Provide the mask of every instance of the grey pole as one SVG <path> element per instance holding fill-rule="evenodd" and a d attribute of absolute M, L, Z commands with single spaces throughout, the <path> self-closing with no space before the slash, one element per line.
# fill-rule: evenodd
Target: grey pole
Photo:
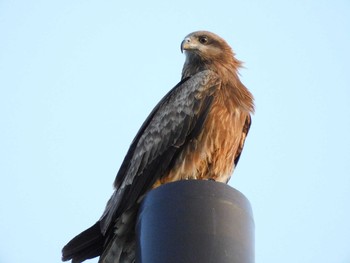
<path fill-rule="evenodd" d="M 188 180 L 166 184 L 151 191 L 147 194 L 140 207 L 136 226 L 137 242 L 137 248 L 136 263 L 254 263 L 254 224 L 252 211 L 249 202 L 245 196 L 233 188 L 225 184 L 212 181 L 194 180 Z"/>

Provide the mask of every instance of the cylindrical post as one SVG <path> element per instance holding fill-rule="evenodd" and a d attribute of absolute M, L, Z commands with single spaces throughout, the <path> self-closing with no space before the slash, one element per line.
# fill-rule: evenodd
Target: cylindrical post
<path fill-rule="evenodd" d="M 252 212 L 249 202 L 243 194 L 228 185 L 212 181 L 194 180 L 187 180 L 173 183 L 168 183 L 153 190 L 148 193 L 142 203 L 139 211 L 136 228 L 137 240 L 137 250 L 136 263 L 254 263 L 254 224 Z"/>

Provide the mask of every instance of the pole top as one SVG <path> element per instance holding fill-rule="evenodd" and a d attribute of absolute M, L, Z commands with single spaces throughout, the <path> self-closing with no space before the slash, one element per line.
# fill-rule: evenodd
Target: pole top
<path fill-rule="evenodd" d="M 144 199 L 140 207 L 136 226 L 137 240 L 137 263 L 170 263 L 174 262 L 189 263 L 197 262 L 206 263 L 254 263 L 254 225 L 252 209 L 247 198 L 237 190 L 223 183 L 203 180 L 185 180 L 163 185 L 149 192 Z"/>

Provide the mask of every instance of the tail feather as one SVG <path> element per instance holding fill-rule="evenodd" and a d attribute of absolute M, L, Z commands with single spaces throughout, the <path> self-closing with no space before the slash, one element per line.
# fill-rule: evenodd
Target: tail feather
<path fill-rule="evenodd" d="M 113 235 L 110 240 L 106 242 L 106 247 L 104 247 L 103 252 L 98 262 L 101 263 L 117 263 L 115 262 L 124 263 L 135 263 L 135 248 L 136 244 L 135 237 L 135 233 L 134 229 L 135 225 L 137 211 L 137 207 L 132 207 L 124 212 L 121 216 L 116 219 L 114 226 L 114 230 Z"/>
<path fill-rule="evenodd" d="M 72 259 L 72 263 L 77 263 L 82 262 L 87 259 L 93 258 L 101 255 L 103 251 L 104 240 L 104 236 L 102 235 L 99 222 L 94 224 L 94 225 L 72 239 L 62 250 L 62 260 L 67 261 Z"/>
<path fill-rule="evenodd" d="M 134 263 L 135 261 L 135 245 L 136 247 L 135 239 L 133 235 L 129 236 L 125 236 L 121 238 L 122 237 L 114 236 L 114 237 L 109 243 L 100 257 L 98 263 L 113 263 L 117 262 L 124 263 Z"/>

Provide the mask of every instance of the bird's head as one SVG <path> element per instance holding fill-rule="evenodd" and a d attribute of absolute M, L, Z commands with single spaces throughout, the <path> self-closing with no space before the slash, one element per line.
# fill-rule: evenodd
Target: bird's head
<path fill-rule="evenodd" d="M 183 75 L 185 76 L 191 75 L 200 70 L 207 69 L 217 68 L 218 64 L 225 67 L 226 66 L 234 68 L 235 70 L 242 64 L 238 60 L 234 58 L 234 54 L 231 48 L 224 39 L 213 33 L 206 31 L 198 31 L 188 34 L 181 43 L 181 52 L 184 52 L 186 56 L 186 61 L 184 66 Z"/>
<path fill-rule="evenodd" d="M 191 33 L 185 37 L 181 44 L 181 52 L 185 52 L 186 56 L 194 56 L 204 60 L 222 59 L 224 57 L 230 56 L 230 54 L 232 58 L 233 54 L 231 47 L 227 44 L 225 40 L 213 33 L 206 31 L 198 31 Z"/>

